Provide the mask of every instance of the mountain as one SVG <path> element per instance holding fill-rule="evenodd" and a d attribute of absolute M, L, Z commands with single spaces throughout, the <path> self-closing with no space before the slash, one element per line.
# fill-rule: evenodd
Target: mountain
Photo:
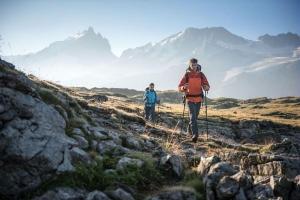
<path fill-rule="evenodd" d="M 298 54 L 296 49 L 300 46 L 300 36 L 292 33 L 283 33 L 276 36 L 266 35 L 261 36 L 256 40 L 249 40 L 234 34 L 222 27 L 212 27 L 208 28 L 188 28 L 154 43 L 148 43 L 139 47 L 127 49 L 118 58 L 112 54 L 107 40 L 90 28 L 79 35 L 60 42 L 55 42 L 43 50 L 34 54 L 5 58 L 15 64 L 24 67 L 24 71 L 31 72 L 49 80 L 59 80 L 62 84 L 75 86 L 98 87 L 111 87 L 143 89 L 151 82 L 155 82 L 159 90 L 175 89 L 187 66 L 187 61 L 192 57 L 197 57 L 211 84 L 210 96 L 215 97 L 222 95 L 229 97 L 250 98 L 248 91 L 252 90 L 253 85 L 241 82 L 252 78 L 247 76 L 258 75 L 254 82 L 271 81 L 282 76 L 277 67 L 268 68 L 273 76 L 272 80 L 264 78 L 264 70 L 255 70 L 255 73 L 248 73 L 249 67 L 258 63 L 269 65 L 268 60 L 279 61 L 279 63 L 272 62 L 274 66 L 287 67 L 281 63 L 280 58 L 293 59 L 294 54 Z M 296 82 L 294 74 L 290 75 L 281 86 L 287 88 L 290 82 Z M 264 91 L 256 87 L 251 95 L 255 96 L 264 95 Z M 293 73 L 299 76 L 299 64 L 295 61 Z M 287 90 L 286 95 L 298 95 L 297 89 Z M 272 97 L 277 97 L 279 93 L 272 89 L 267 93 Z M 234 93 L 232 89 L 237 88 L 236 84 L 242 86 L 241 92 Z M 236 74 L 238 70 L 238 77 L 235 82 L 228 78 Z M 272 87 L 272 81 L 265 84 Z M 230 83 L 234 82 L 234 88 Z"/>
<path fill-rule="evenodd" d="M 120 87 L 121 83 L 126 83 L 130 87 L 135 87 L 137 82 L 144 85 L 151 81 L 156 82 L 159 88 L 166 89 L 175 89 L 187 66 L 187 61 L 192 57 L 198 58 L 200 63 L 212 86 L 211 96 L 226 96 L 246 98 L 250 96 L 245 92 L 251 89 L 252 85 L 234 83 L 238 85 L 243 85 L 243 92 L 238 95 L 226 87 L 224 87 L 224 79 L 228 73 L 237 68 L 241 71 L 245 70 L 254 63 L 259 63 L 263 62 L 267 59 L 271 59 L 279 57 L 292 57 L 300 41 L 296 34 L 287 33 L 276 36 L 262 36 L 256 41 L 248 40 L 233 34 L 222 27 L 213 27 L 200 29 L 194 28 L 188 28 L 185 30 L 166 38 L 155 44 L 149 44 L 133 49 L 126 50 L 121 56 L 118 62 L 122 62 L 123 66 L 130 68 L 141 69 L 142 73 L 127 78 L 123 78 L 115 84 Z M 255 92 L 250 94 L 256 96 L 260 95 L 264 96 L 264 92 L 255 87 Z M 274 67 L 268 70 L 276 70 L 271 74 L 275 78 L 282 76 Z M 295 89 L 285 91 L 287 95 L 298 95 Z M 271 93 L 275 90 L 270 90 L 269 95 L 276 97 L 278 93 Z M 295 82 L 297 80 L 287 80 L 282 85 L 283 87 L 291 81 Z M 299 71 L 299 65 L 296 63 L 294 67 Z M 250 76 L 254 73 L 247 73 L 243 76 Z M 257 75 L 264 71 L 256 71 Z M 285 79 L 295 78 L 292 76 Z M 267 86 L 272 85 L 270 81 Z M 261 82 L 257 77 L 256 81 Z M 144 68 L 148 69 L 147 72 Z M 263 76 L 260 76 L 264 80 Z"/>
<path fill-rule="evenodd" d="M 67 80 L 75 79 L 91 75 L 105 69 L 106 65 L 116 60 L 117 58 L 111 51 L 110 45 L 107 39 L 100 34 L 95 32 L 91 26 L 87 30 L 82 32 L 73 37 L 70 37 L 62 41 L 55 42 L 49 45 L 49 46 L 38 52 L 26 55 L 5 57 L 6 59 L 12 62 L 26 72 L 35 74 L 46 79 L 62 81 L 63 83 L 67 83 Z"/>
<path fill-rule="evenodd" d="M 238 68 L 227 72 L 227 75 L 222 83 L 219 88 L 215 91 L 217 96 L 234 96 L 238 98 L 245 98 L 266 96 L 276 98 L 276 97 L 287 96 L 292 94 L 300 97 L 299 81 L 300 69 L 300 56 L 295 53 L 294 56 L 286 57 L 274 57 L 265 59 L 240 70 L 240 72 Z"/>

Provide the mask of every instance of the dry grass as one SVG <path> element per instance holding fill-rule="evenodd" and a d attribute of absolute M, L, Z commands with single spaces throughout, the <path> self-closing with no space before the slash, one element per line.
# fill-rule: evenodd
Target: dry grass
<path fill-rule="evenodd" d="M 295 126 L 300 126 L 300 105 L 293 103 L 286 103 L 284 104 L 280 102 L 273 101 L 262 105 L 257 105 L 249 104 L 245 104 L 241 106 L 228 109 L 216 109 L 211 106 L 208 106 L 208 118 L 223 118 L 233 120 L 241 120 L 245 119 L 250 120 L 269 120 L 273 122 L 283 124 Z M 182 116 L 183 106 L 182 104 L 165 104 L 159 109 L 163 112 L 173 113 L 174 116 Z M 200 112 L 200 118 L 205 115 L 204 107 L 203 106 Z M 185 115 L 188 116 L 188 109 L 186 109 Z M 280 113 L 281 115 L 275 114 Z"/>

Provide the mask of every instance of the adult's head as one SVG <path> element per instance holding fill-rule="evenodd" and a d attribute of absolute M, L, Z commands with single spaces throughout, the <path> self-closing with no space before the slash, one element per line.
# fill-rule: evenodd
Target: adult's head
<path fill-rule="evenodd" d="M 154 88 L 154 83 L 150 83 L 149 86 L 149 88 L 153 90 Z"/>
<path fill-rule="evenodd" d="M 189 68 L 193 70 L 197 70 L 198 64 L 198 60 L 195 58 L 191 58 L 189 61 Z"/>

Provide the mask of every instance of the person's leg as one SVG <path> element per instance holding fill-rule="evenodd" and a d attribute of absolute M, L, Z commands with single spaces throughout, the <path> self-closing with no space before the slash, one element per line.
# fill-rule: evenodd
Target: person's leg
<path fill-rule="evenodd" d="M 150 107 L 149 106 L 145 106 L 145 119 L 148 120 L 149 119 L 150 111 Z"/>
<path fill-rule="evenodd" d="M 192 102 L 188 102 L 189 109 L 190 123 L 189 123 L 191 128 L 193 137 L 197 137 L 198 135 L 197 119 L 197 115 L 196 117 L 197 111 L 197 104 Z"/>
<path fill-rule="evenodd" d="M 150 120 L 153 122 L 155 122 L 155 105 L 154 105 L 152 106 L 151 107 L 150 116 Z"/>

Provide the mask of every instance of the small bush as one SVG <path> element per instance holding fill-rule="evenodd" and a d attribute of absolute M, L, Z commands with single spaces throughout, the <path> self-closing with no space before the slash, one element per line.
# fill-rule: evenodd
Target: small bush
<path fill-rule="evenodd" d="M 132 158 L 139 159 L 143 161 L 144 161 L 144 166 L 141 168 L 136 169 L 136 167 L 132 167 L 126 171 L 129 173 L 125 176 L 130 182 L 131 175 L 137 179 L 138 181 L 134 183 L 140 188 L 144 188 L 152 183 L 159 183 L 163 180 L 163 176 L 162 175 L 157 167 L 157 163 L 151 154 L 143 152 L 132 152 L 128 154 L 127 155 L 127 156 Z M 132 170 L 136 174 L 131 174 Z"/>
<path fill-rule="evenodd" d="M 59 105 L 63 107 L 64 107 L 63 103 L 55 96 L 51 90 L 45 88 L 41 88 L 38 92 L 43 101 L 48 104 Z"/>
<path fill-rule="evenodd" d="M 197 199 L 200 200 L 205 199 L 205 187 L 200 177 L 196 172 L 197 171 L 190 170 L 187 172 L 186 173 L 182 184 L 185 186 L 191 187 L 194 188 L 197 193 Z"/>

